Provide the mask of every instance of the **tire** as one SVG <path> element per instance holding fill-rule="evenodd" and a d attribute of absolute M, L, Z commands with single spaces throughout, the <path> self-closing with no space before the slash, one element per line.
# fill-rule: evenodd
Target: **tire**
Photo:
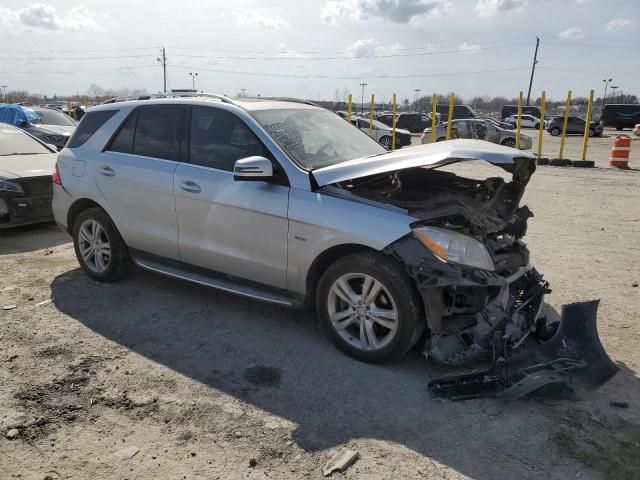
<path fill-rule="evenodd" d="M 501 145 L 513 148 L 515 148 L 516 144 L 516 140 L 512 138 L 508 138 L 502 141 Z"/>
<path fill-rule="evenodd" d="M 538 125 L 537 123 L 534 127 L 534 129 L 539 130 L 540 126 L 539 122 Z"/>
<path fill-rule="evenodd" d="M 560 129 L 556 127 L 557 128 L 553 128 L 550 130 L 550 134 L 553 136 L 559 136 L 561 134 L 561 130 Z"/>
<path fill-rule="evenodd" d="M 595 135 L 595 130 L 593 129 L 589 129 L 589 137 L 594 137 Z"/>
<path fill-rule="evenodd" d="M 391 150 L 392 144 L 392 137 L 390 136 L 384 135 L 386 136 L 381 137 L 379 141 L 379 143 L 389 150 Z"/>
<path fill-rule="evenodd" d="M 423 307 L 413 282 L 399 264 L 383 254 L 363 252 L 348 255 L 334 262 L 324 273 L 319 281 L 316 293 L 316 303 L 317 315 L 326 334 L 335 346 L 346 354 L 358 360 L 370 363 L 382 363 L 400 358 L 414 345 L 424 330 Z M 381 285 L 373 299 L 362 298 L 362 290 L 366 284 L 370 285 L 369 293 Z M 380 314 L 379 319 L 385 326 L 373 319 L 372 312 L 375 308 Z M 351 297 L 353 303 L 345 302 L 346 297 Z M 341 324 L 339 329 L 335 327 L 334 323 Z M 364 334 L 360 325 L 365 325 Z"/>
<path fill-rule="evenodd" d="M 102 282 L 111 282 L 122 278 L 129 272 L 131 261 L 127 247 L 112 220 L 104 210 L 98 207 L 94 207 L 83 211 L 77 217 L 73 227 L 73 234 L 74 248 L 78 261 L 87 275 L 93 279 Z M 90 251 L 92 244 L 94 249 L 92 255 Z"/>
<path fill-rule="evenodd" d="M 623 130 L 623 126 L 621 125 L 616 125 L 616 130 L 621 131 Z"/>
<path fill-rule="evenodd" d="M 440 137 L 436 139 L 436 143 L 437 142 L 445 141 L 447 139 L 444 137 Z"/>

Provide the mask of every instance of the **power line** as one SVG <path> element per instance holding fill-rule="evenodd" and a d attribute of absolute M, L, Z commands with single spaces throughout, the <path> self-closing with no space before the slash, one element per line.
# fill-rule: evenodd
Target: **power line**
<path fill-rule="evenodd" d="M 70 60 L 99 60 L 112 59 L 135 58 L 149 58 L 154 54 L 150 54 L 130 55 L 107 56 L 93 57 L 22 57 L 0 56 L 0 59 L 5 60 L 26 60 L 47 61 Z"/>

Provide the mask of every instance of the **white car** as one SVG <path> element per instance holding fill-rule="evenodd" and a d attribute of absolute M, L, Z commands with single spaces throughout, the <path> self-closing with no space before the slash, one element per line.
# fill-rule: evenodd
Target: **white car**
<path fill-rule="evenodd" d="M 21 225 L 43 222 L 52 221 L 53 217 L 51 206 L 52 196 L 52 174 L 54 170 L 57 156 L 54 149 L 44 144 L 29 134 L 18 128 L 8 124 L 0 124 L 0 230 Z"/>
<path fill-rule="evenodd" d="M 526 114 L 521 114 L 521 127 L 526 128 L 533 128 L 538 129 L 540 124 L 540 119 L 532 115 Z M 517 115 L 511 115 L 504 120 L 504 122 L 510 124 L 514 129 L 517 125 Z"/>
<path fill-rule="evenodd" d="M 371 136 L 386 148 L 390 150 L 392 146 L 392 128 L 389 126 L 379 121 L 374 119 L 372 125 L 373 127 Z M 408 130 L 396 128 L 396 149 L 406 146 L 411 145 L 411 134 Z M 369 119 L 361 117 L 353 117 L 351 123 L 367 134 L 369 131 Z"/>

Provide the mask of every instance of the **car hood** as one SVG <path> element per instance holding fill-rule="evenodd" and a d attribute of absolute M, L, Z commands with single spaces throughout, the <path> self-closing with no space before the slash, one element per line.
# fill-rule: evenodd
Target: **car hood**
<path fill-rule="evenodd" d="M 445 165 L 459 161 L 474 160 L 483 160 L 496 165 L 502 166 L 508 170 L 515 164 L 516 159 L 526 159 L 535 164 L 535 156 L 530 153 L 480 140 L 459 139 L 443 142 L 439 142 L 406 148 L 373 156 L 359 158 L 333 165 L 313 170 L 312 174 L 319 187 L 353 179 L 405 169 L 420 167 Z"/>
<path fill-rule="evenodd" d="M 0 177 L 8 180 L 26 177 L 31 177 L 51 175 L 55 166 L 57 154 L 51 153 L 49 154 L 15 155 L 7 156 L 0 156 Z"/>
<path fill-rule="evenodd" d="M 70 136 L 75 130 L 75 126 L 48 125 L 45 124 L 32 124 L 30 127 L 36 129 L 42 133 L 47 134 L 68 135 Z"/>

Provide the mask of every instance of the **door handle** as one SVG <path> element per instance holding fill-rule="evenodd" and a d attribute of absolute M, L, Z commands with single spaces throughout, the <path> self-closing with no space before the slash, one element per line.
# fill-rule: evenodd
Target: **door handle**
<path fill-rule="evenodd" d="M 107 166 L 103 166 L 98 169 L 99 173 L 103 175 L 108 177 L 112 177 L 115 176 L 115 172 L 111 167 Z"/>
<path fill-rule="evenodd" d="M 201 187 L 196 183 L 190 180 L 185 180 L 187 181 L 181 181 L 180 184 L 180 188 L 184 191 L 191 193 L 200 193 L 201 191 Z"/>

